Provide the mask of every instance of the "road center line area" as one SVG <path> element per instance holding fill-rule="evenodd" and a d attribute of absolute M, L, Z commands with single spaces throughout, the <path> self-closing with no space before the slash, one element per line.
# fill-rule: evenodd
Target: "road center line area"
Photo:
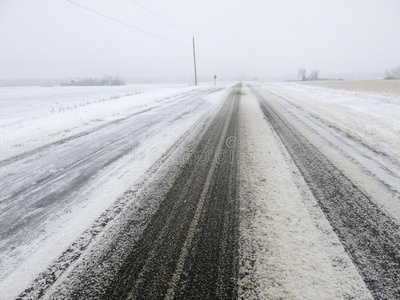
<path fill-rule="evenodd" d="M 224 86 L 208 86 L 168 100 L 152 108 L 93 130 L 14 158 L 0 166 L 1 176 L 8 179 L 0 183 L 0 299 L 400 299 L 400 227 L 394 213 L 399 209 L 397 179 L 397 158 L 371 151 L 362 159 L 351 159 L 351 154 L 362 153 L 364 144 L 355 132 L 342 137 L 337 134 L 339 126 L 334 126 L 321 116 L 309 119 L 308 111 L 278 93 L 279 89 L 268 91 L 268 85 L 236 83 Z M 377 154 L 379 165 L 391 171 L 384 178 L 374 164 L 370 169 L 359 167 Z M 361 147 L 351 153 L 350 147 L 355 140 L 343 140 L 344 148 L 332 141 L 356 136 Z M 354 174 L 358 172 L 368 180 L 358 180 Z M 383 196 L 377 197 L 381 187 Z"/>

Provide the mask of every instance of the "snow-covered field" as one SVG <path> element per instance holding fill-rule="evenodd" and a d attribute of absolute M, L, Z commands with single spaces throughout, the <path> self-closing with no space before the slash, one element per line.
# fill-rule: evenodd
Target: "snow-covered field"
<path fill-rule="evenodd" d="M 349 91 L 357 93 L 361 96 L 367 94 L 371 94 L 379 96 L 385 96 L 399 99 L 400 95 L 400 80 L 358 80 L 346 81 L 335 80 L 331 81 L 307 81 L 300 84 L 316 87 L 321 87 L 336 90 Z"/>

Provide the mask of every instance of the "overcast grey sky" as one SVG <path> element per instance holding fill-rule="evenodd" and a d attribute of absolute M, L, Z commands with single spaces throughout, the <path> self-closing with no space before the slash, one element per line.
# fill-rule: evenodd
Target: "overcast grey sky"
<path fill-rule="evenodd" d="M 199 76 L 201 80 L 211 79 L 215 73 L 220 79 L 277 78 L 295 79 L 298 68 L 319 69 L 322 76 L 347 73 L 381 72 L 400 64 L 400 0 L 220 0 L 203 0 L 199 1 L 183 0 L 136 0 L 141 4 L 188 33 L 184 33 L 163 22 L 130 0 L 72 0 L 94 10 L 184 46 L 167 42 L 115 22 L 72 4 L 65 0 L 0 0 L 0 78 L 56 78 L 86 76 L 101 76 L 105 74 L 119 74 L 126 77 L 142 78 L 191 80 L 193 67 L 191 37 L 195 35 Z"/>

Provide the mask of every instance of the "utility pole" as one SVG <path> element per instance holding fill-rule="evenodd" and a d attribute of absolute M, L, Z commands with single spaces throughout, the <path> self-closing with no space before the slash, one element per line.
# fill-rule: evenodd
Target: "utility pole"
<path fill-rule="evenodd" d="M 193 36 L 193 49 L 194 65 L 194 69 L 195 83 L 196 87 L 198 84 L 197 78 L 196 63 L 195 47 L 195 41 Z"/>

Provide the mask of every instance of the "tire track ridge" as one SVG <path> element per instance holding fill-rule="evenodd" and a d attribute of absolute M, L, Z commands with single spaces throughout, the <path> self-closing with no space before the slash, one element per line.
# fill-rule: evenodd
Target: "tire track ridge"
<path fill-rule="evenodd" d="M 234 109 L 237 108 L 237 99 L 235 99 L 233 105 L 232 104 L 228 113 L 229 117 L 226 119 L 223 130 L 222 129 L 221 137 L 216 148 L 216 151 L 213 158 L 211 166 L 209 170 L 203 190 L 201 194 L 197 208 L 187 236 L 178 261 L 176 270 L 169 285 L 169 288 L 166 295 L 165 299 L 174 299 L 176 294 L 176 290 L 180 281 L 182 273 L 184 270 L 185 265 L 193 240 L 195 236 L 195 231 L 198 226 L 208 192 L 208 191 L 212 184 L 212 180 L 218 163 L 218 158 L 223 150 L 223 143 L 226 143 L 228 128 L 231 122 Z"/>

